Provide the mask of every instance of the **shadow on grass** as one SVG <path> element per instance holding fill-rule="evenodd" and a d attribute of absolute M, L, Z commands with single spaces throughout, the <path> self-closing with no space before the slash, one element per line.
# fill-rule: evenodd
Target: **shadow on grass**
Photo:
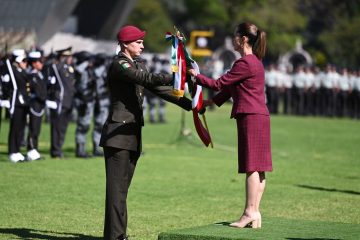
<path fill-rule="evenodd" d="M 295 185 L 298 187 L 310 189 L 315 190 L 331 192 L 337 192 L 349 194 L 356 195 L 360 195 L 360 192 L 349 190 L 344 190 L 332 188 L 328 188 L 320 187 L 305 185 Z"/>
<path fill-rule="evenodd" d="M 285 238 L 288 240 L 341 240 L 339 239 L 334 239 L 330 238 L 332 239 L 328 238 Z"/>
<path fill-rule="evenodd" d="M 218 222 L 213 224 L 218 225 L 229 226 L 230 227 L 231 222 Z"/>
<path fill-rule="evenodd" d="M 3 234 L 11 234 L 16 236 L 21 239 L 38 239 L 55 240 L 59 240 L 63 239 L 68 240 L 81 240 L 79 239 L 88 240 L 97 240 L 104 239 L 101 237 L 97 237 L 91 236 L 75 233 L 67 233 L 61 232 L 47 231 L 39 230 L 24 228 L 0 228 L 0 237 L 2 233 Z"/>
<path fill-rule="evenodd" d="M 226 226 L 232 228 L 236 228 L 238 227 L 233 227 L 229 225 L 233 222 L 219 222 L 213 224 L 218 225 Z M 250 223 L 248 224 L 243 228 L 252 228 Z M 234 222 L 236 221 L 232 221 Z"/>

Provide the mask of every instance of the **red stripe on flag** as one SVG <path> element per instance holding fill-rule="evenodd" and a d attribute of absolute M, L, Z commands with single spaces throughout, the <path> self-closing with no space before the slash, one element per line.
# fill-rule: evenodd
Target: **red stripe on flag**
<path fill-rule="evenodd" d="M 178 61 L 179 67 L 179 72 L 181 68 L 181 71 L 180 76 L 181 83 L 180 87 L 182 91 L 183 90 L 185 89 L 186 77 L 186 58 L 185 58 L 183 42 L 182 43 L 179 39 L 178 50 L 178 57 L 179 63 Z M 181 64 L 181 67 L 180 66 Z"/>
<path fill-rule="evenodd" d="M 205 146 L 207 146 L 211 143 L 211 139 L 210 135 L 206 129 L 203 125 L 199 117 L 198 111 L 194 109 L 193 110 L 193 118 L 196 131 L 197 131 L 198 135 Z"/>

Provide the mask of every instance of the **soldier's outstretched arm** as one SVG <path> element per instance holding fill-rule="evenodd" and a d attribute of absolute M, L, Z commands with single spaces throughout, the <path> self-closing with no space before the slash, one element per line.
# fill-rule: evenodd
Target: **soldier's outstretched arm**
<path fill-rule="evenodd" d="M 173 103 L 188 111 L 190 111 L 192 108 L 192 104 L 191 100 L 185 97 L 178 97 L 173 95 L 172 90 L 173 89 L 172 86 L 156 86 L 154 87 L 150 87 L 146 89 L 150 90 L 153 93 L 165 100 L 169 102 Z"/>
<path fill-rule="evenodd" d="M 142 69 L 138 69 L 132 66 L 130 63 L 125 60 L 113 61 L 110 71 L 112 76 L 118 77 L 120 81 L 125 81 L 144 86 L 145 87 L 158 86 L 171 85 L 173 81 L 172 76 L 167 74 L 154 74 Z"/>

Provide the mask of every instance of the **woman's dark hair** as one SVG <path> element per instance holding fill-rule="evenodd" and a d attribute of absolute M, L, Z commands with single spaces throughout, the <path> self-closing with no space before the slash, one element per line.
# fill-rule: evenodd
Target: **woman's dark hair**
<path fill-rule="evenodd" d="M 265 55 L 266 47 L 266 34 L 265 32 L 260 30 L 253 24 L 248 22 L 245 22 L 238 25 L 234 33 L 240 35 L 240 37 L 247 36 L 249 40 L 248 42 L 250 46 L 252 46 L 254 53 L 258 58 L 258 59 L 262 59 Z"/>

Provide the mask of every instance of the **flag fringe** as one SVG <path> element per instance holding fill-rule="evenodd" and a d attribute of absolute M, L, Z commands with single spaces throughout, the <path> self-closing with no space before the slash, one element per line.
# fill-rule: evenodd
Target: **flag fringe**
<path fill-rule="evenodd" d="M 179 97 L 183 97 L 185 92 L 183 91 L 185 90 L 173 89 L 172 91 L 173 95 Z"/>

